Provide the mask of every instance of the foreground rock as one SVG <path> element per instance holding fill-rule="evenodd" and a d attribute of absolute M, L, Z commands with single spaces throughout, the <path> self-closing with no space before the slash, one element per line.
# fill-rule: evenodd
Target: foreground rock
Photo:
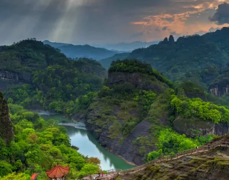
<path fill-rule="evenodd" d="M 229 134 L 219 139 L 214 141 L 208 144 L 213 148 L 209 150 L 191 155 L 186 156 L 166 162 L 160 163 L 155 163 L 147 166 L 139 171 L 132 173 L 122 174 L 115 179 L 119 180 L 149 180 L 153 179 L 158 180 L 170 180 L 174 179 L 191 180 L 224 180 L 228 179 L 229 173 L 229 158 L 228 154 L 229 148 Z"/>
<path fill-rule="evenodd" d="M 10 119 L 8 106 L 6 100 L 4 98 L 2 93 L 0 91 L 0 138 L 1 138 L 7 143 L 9 143 L 14 137 L 13 127 Z"/>

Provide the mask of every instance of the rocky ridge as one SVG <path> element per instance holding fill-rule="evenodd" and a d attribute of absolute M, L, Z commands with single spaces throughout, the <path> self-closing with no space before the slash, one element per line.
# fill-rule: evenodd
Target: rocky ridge
<path fill-rule="evenodd" d="M 4 143 L 9 143 L 14 137 L 13 127 L 11 121 L 9 114 L 9 111 L 7 103 L 3 96 L 3 95 L 0 91 L 0 137 L 6 142 Z"/>
<path fill-rule="evenodd" d="M 129 63 L 128 60 L 117 62 L 117 66 L 121 69 L 119 70 L 113 66 L 109 71 L 108 78 L 100 92 L 99 95 L 90 106 L 86 115 L 85 120 L 88 130 L 93 133 L 100 143 L 103 146 L 115 154 L 120 156 L 129 162 L 139 165 L 144 163 L 149 152 L 156 150 L 157 135 L 160 130 L 164 128 L 171 128 L 180 134 L 184 134 L 189 137 L 203 136 L 209 134 L 223 135 L 229 132 L 228 126 L 224 123 L 214 123 L 209 120 L 204 120 L 197 116 L 185 117 L 174 111 L 171 106 L 171 98 L 177 95 L 171 84 L 158 74 L 156 73 L 150 73 L 149 69 L 145 71 L 142 69 L 138 71 L 129 72 L 123 70 L 126 68 L 125 63 Z M 148 106 L 148 110 L 144 110 L 146 104 L 142 104 L 144 97 L 147 93 L 151 93 L 155 96 Z M 188 99 L 185 95 L 183 98 Z M 142 65 L 137 66 L 141 67 Z"/>

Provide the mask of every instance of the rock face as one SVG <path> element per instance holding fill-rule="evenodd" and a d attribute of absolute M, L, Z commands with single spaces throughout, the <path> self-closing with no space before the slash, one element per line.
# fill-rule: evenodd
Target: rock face
<path fill-rule="evenodd" d="M 87 123 L 87 127 L 89 131 L 93 133 L 93 134 L 98 140 L 100 144 L 115 154 L 121 156 L 126 160 L 137 165 L 143 164 L 144 160 L 143 161 L 144 155 L 140 154 L 139 151 L 139 147 L 134 145 L 133 142 L 139 137 L 148 137 L 150 133 L 148 131 L 151 125 L 150 123 L 146 121 L 142 121 L 142 122 L 138 124 L 134 130 L 126 137 L 124 139 L 121 143 L 120 138 L 114 139 L 110 138 L 110 135 L 109 128 L 104 128 L 102 132 L 96 132 L 96 128 Z M 152 147 L 146 147 L 146 152 L 144 153 L 148 153 L 156 149 L 153 145 Z M 92 120 L 91 119 L 89 115 L 88 120 Z"/>
<path fill-rule="evenodd" d="M 26 72 L 22 72 L 18 73 L 10 71 L 2 70 L 0 70 L 0 87 L 3 92 L 8 86 L 16 85 L 20 83 L 30 83 L 28 84 L 32 83 L 32 78 L 31 73 Z"/>
<path fill-rule="evenodd" d="M 170 34 L 169 41 L 169 42 L 173 42 L 171 43 L 175 42 L 174 37 L 171 35 Z"/>
<path fill-rule="evenodd" d="M 229 127 L 225 124 L 215 124 L 210 121 L 206 121 L 198 119 L 199 118 L 188 119 L 180 117 L 179 117 L 175 119 L 173 123 L 174 128 L 178 133 L 183 134 L 184 134 L 189 137 L 201 136 L 209 134 L 214 134 L 220 136 L 227 134 L 229 131 Z"/>
<path fill-rule="evenodd" d="M 228 94 L 229 92 L 229 81 L 227 85 L 215 84 L 212 86 L 211 86 L 209 90 L 211 94 L 214 94 L 216 96 L 223 96 Z"/>
<path fill-rule="evenodd" d="M 147 117 L 142 117 L 142 107 L 135 101 L 131 99 L 123 99 L 117 100 L 107 97 L 97 99 L 89 108 L 88 112 L 85 118 L 86 125 L 88 130 L 98 139 L 99 143 L 113 153 L 122 157 L 129 162 L 133 163 L 138 165 L 143 164 L 147 154 L 152 151 L 156 149 L 155 144 L 156 143 L 152 143 L 152 132 L 150 132 L 150 128 L 152 127 L 152 123 L 149 122 Z M 157 94 L 163 93 L 169 86 L 157 79 L 154 75 L 150 75 L 138 72 L 131 73 L 123 72 L 110 72 L 108 77 L 107 84 L 110 89 L 116 89 L 116 93 L 122 93 L 123 89 L 117 90 L 119 87 L 118 85 L 126 84 L 130 84 L 133 90 L 134 89 L 149 91 L 152 91 Z M 138 122 L 134 127 L 129 133 L 124 135 L 122 128 L 126 122 L 131 121 L 135 122 L 136 118 Z M 145 142 L 142 145 L 141 142 Z"/>
<path fill-rule="evenodd" d="M 210 86 L 209 88 L 209 92 L 214 95 L 217 96 L 223 96 L 228 94 L 229 92 L 229 64 L 227 64 L 225 68 L 223 70 L 222 74 L 217 77 Z"/>
<path fill-rule="evenodd" d="M 7 143 L 9 143 L 14 137 L 13 127 L 10 119 L 8 107 L 6 100 L 4 98 L 2 93 L 0 91 L 0 137 Z"/>
<path fill-rule="evenodd" d="M 0 70 L 0 79 L 5 80 L 10 80 L 19 81 L 23 81 L 27 83 L 31 83 L 31 74 L 26 72 L 18 73 L 12 72 L 10 71 Z"/>
<path fill-rule="evenodd" d="M 134 85 L 135 88 L 139 88 L 143 90 L 152 90 L 155 92 L 160 92 L 164 91 L 167 87 L 157 80 L 154 76 L 150 76 L 150 78 L 148 75 L 140 73 L 131 73 L 117 72 L 113 72 L 109 74 L 108 81 L 110 86 L 124 84 L 128 82 L 129 83 L 133 85 Z"/>

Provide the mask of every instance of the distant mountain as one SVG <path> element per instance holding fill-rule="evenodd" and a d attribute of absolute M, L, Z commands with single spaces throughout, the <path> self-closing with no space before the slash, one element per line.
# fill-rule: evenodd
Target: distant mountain
<path fill-rule="evenodd" d="M 78 107 L 76 99 L 87 94 L 92 93 L 88 96 L 92 97 L 94 92 L 97 92 L 101 87 L 106 76 L 106 71 L 98 61 L 84 58 L 80 58 L 74 61 L 68 58 L 56 49 L 48 45 L 44 45 L 42 42 L 31 39 L 27 39 L 9 46 L 0 46 L 0 88 L 4 93 L 6 99 L 11 98 L 14 103 L 22 105 L 27 108 L 34 109 L 45 109 L 70 115 Z M 0 94 L 0 104 L 1 102 L 1 92 Z M 1 115 L 0 117 L 0 127 L 1 125 Z M 1 138 L 1 131 L 0 136 Z"/>
<path fill-rule="evenodd" d="M 134 41 L 136 42 L 126 43 L 122 43 L 112 44 L 96 45 L 94 46 L 105 48 L 110 50 L 114 50 L 124 52 L 130 52 L 136 49 L 141 48 L 146 48 L 150 46 L 150 45 L 157 44 L 160 42 L 158 41 L 148 42 Z"/>
<path fill-rule="evenodd" d="M 137 59 L 146 62 L 150 64 L 168 78 L 173 81 L 180 80 L 180 78 L 188 78 L 192 77 L 192 72 L 201 71 L 206 69 L 206 72 L 201 72 L 199 78 L 202 79 L 213 79 L 218 74 L 214 71 L 216 70 L 212 71 L 208 68 L 213 66 L 217 68 L 222 69 L 229 60 L 229 28 L 225 28 L 200 36 L 201 35 L 196 35 L 184 37 L 180 37 L 176 42 L 171 35 L 170 38 L 166 38 L 158 44 L 150 46 L 147 48 L 143 48 L 135 50 L 126 58 Z M 208 73 L 206 68 L 210 70 Z M 205 77 L 201 77 L 202 74 Z"/>
<path fill-rule="evenodd" d="M 104 67 L 107 69 L 109 69 L 110 65 L 111 65 L 112 61 L 121 60 L 123 60 L 127 58 L 129 54 L 130 53 L 122 53 L 118 54 L 115 54 L 114 56 L 107 58 L 103 59 L 99 61 L 102 65 Z"/>
<path fill-rule="evenodd" d="M 118 53 L 118 51 L 113 51 L 102 48 L 95 47 L 88 45 L 77 45 L 61 43 L 51 42 L 47 40 L 46 39 L 43 43 L 51 46 L 58 49 L 68 57 L 71 58 L 88 58 L 92 59 L 99 60 L 110 57 Z"/>

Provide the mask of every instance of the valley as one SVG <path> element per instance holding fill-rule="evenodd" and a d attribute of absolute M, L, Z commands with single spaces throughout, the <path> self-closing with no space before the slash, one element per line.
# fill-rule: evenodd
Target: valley
<path fill-rule="evenodd" d="M 173 36 L 146 48 L 137 49 L 130 53 L 114 54 L 99 61 L 80 57 L 73 60 L 58 50 L 40 41 L 33 39 L 24 40 L 9 46 L 0 46 L 0 88 L 4 95 L 3 106 L 5 110 L 8 103 L 9 108 L 0 121 L 4 128 L 0 132 L 9 132 L 0 134 L 4 148 L 8 151 L 16 144 L 18 151 L 11 154 L 3 154 L 0 161 L 4 162 L 4 171 L 0 171 L 0 176 L 11 174 L 15 171 L 23 171 L 25 176 L 39 172 L 42 178 L 46 177 L 45 170 L 58 164 L 69 165 L 71 169 L 69 178 L 77 177 L 81 178 L 100 172 L 106 172 L 111 169 L 120 170 L 132 169 L 133 165 L 140 166 L 167 156 L 172 156 L 197 147 L 201 147 L 222 137 L 226 137 L 229 131 L 228 84 L 228 62 L 229 52 L 226 47 L 227 37 L 222 40 L 216 39 L 229 33 L 228 28 L 224 28 L 215 32 L 200 36 L 182 37 L 175 41 Z M 157 174 L 152 174 L 156 165 L 134 173 L 134 179 L 146 178 L 143 174 L 163 178 Z M 54 114 L 48 117 L 46 113 L 40 116 L 35 112 L 48 111 Z M 118 178 L 131 179 L 132 175 L 121 174 Z M 41 161 L 36 160 L 31 153 L 37 154 Z M 83 126 L 75 126 L 75 120 Z M 51 162 L 45 163 L 46 157 Z M 175 169 L 176 163 L 171 169 Z"/>

